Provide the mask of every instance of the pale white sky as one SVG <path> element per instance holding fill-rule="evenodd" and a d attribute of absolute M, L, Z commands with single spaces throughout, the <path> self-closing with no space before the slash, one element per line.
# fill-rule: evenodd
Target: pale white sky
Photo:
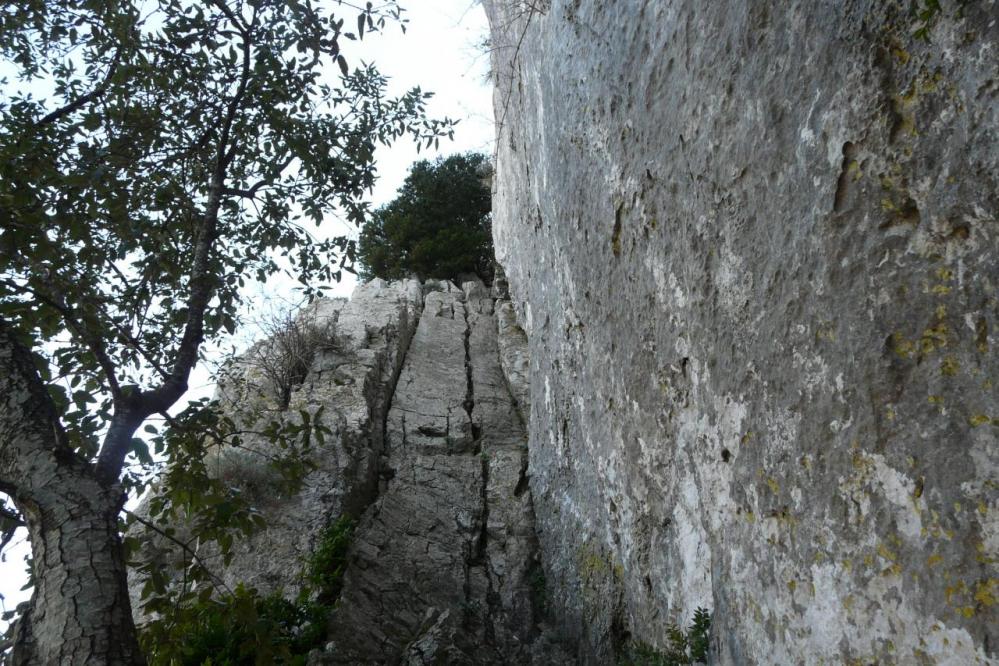
<path fill-rule="evenodd" d="M 406 176 L 408 168 L 415 160 L 471 150 L 492 154 L 494 134 L 491 85 L 487 82 L 489 58 L 477 45 L 481 44 L 488 32 L 484 11 L 476 0 L 400 0 L 409 21 L 405 35 L 395 26 L 387 26 L 384 34 L 368 37 L 362 42 L 344 42 L 345 54 L 352 66 L 361 60 L 375 63 L 381 72 L 390 77 L 390 93 L 400 93 L 416 85 L 436 94 L 427 107 L 431 115 L 460 119 L 453 141 L 442 140 L 439 151 L 425 150 L 418 154 L 414 145 L 402 141 L 389 148 L 379 147 L 376 155 L 380 177 L 371 198 L 375 207 L 391 200 Z M 26 581 L 23 558 L 28 546 L 21 537 L 18 547 L 7 548 L 5 560 L 0 563 L 0 594 L 3 598 L 1 610 L 11 610 L 28 595 L 18 590 Z M 292 288 L 295 281 L 278 277 L 269 282 L 264 289 L 257 288 L 248 295 L 253 302 L 264 296 L 290 302 L 297 300 Z M 199 368 L 192 380 L 189 399 L 211 394 L 213 386 L 207 368 Z M 354 276 L 345 275 L 344 280 L 329 291 L 330 295 L 348 296 L 356 284 Z M 322 231 L 333 237 L 346 232 L 340 223 L 334 222 Z M 0 620 L 0 634 L 7 624 Z M 254 317 L 252 305 L 246 317 Z M 356 235 L 357 229 L 345 230 Z"/>

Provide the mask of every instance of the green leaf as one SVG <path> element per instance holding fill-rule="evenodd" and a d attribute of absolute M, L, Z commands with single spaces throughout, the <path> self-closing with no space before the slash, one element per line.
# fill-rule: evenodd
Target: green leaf
<path fill-rule="evenodd" d="M 152 458 L 150 455 L 146 442 L 138 438 L 133 438 L 132 441 L 131 451 L 141 463 L 147 465 L 152 464 Z"/>
<path fill-rule="evenodd" d="M 31 349 L 77 459 L 93 465 L 101 438 L 122 404 L 170 412 L 170 426 L 141 425 L 145 440 L 126 435 L 130 446 L 129 469 L 117 473 L 124 487 L 136 492 L 157 474 L 148 512 L 167 533 L 183 519 L 185 540 L 222 545 L 261 527 L 262 518 L 251 510 L 249 489 L 235 488 L 211 473 L 209 448 L 239 441 L 238 428 L 205 399 L 183 409 L 146 402 L 173 372 L 180 346 L 196 359 L 235 331 L 248 279 L 263 282 L 288 267 L 312 294 L 319 279 L 330 279 L 349 247 L 347 240 L 317 240 L 301 229 L 300 213 L 322 225 L 334 212 L 360 224 L 369 214 L 368 196 L 375 182 L 375 148 L 403 137 L 423 144 L 433 135 L 446 136 L 453 123 L 437 124 L 425 116 L 426 93 L 414 90 L 392 97 L 386 78 L 372 65 L 347 66 L 351 51 L 339 52 L 344 19 L 333 15 L 338 3 L 251 2 L 258 20 L 237 30 L 221 3 L 158 2 L 152 19 L 132 3 L 74 2 L 22 2 L 4 15 L 0 50 L 11 79 L 38 80 L 47 100 L 13 96 L 0 103 L 0 209 L 6 217 L 0 231 L 0 313 Z M 148 561 L 147 539 L 132 554 L 150 580 L 144 587 L 147 610 L 163 614 L 158 645 L 187 647 L 174 628 L 196 623 L 192 582 L 212 580 L 183 550 Z M 281 467 L 281 489 L 291 489 L 311 467 L 307 452 L 318 414 L 302 429 L 280 420 L 267 433 L 287 456 Z M 288 45 L 315 45 L 317 25 L 330 35 L 322 53 L 335 59 L 342 76 L 325 82 L 321 60 L 300 56 Z M 356 32 L 370 39 L 395 11 L 393 3 L 361 11 Z"/>

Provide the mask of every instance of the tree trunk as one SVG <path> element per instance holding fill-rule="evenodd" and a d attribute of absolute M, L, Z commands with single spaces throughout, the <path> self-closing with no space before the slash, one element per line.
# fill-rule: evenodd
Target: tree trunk
<path fill-rule="evenodd" d="M 59 479 L 60 497 L 49 507 L 22 505 L 22 512 L 28 525 L 33 554 L 34 592 L 28 613 L 18 628 L 12 658 L 12 664 L 136 664 L 142 662 L 135 635 L 126 583 L 126 570 L 117 522 L 120 500 L 94 482 L 83 479 Z"/>
<path fill-rule="evenodd" d="M 18 622 L 10 663 L 20 665 L 143 664 L 131 615 L 124 558 L 117 521 L 124 497 L 118 486 L 99 483 L 92 466 L 68 447 L 53 404 L 26 348 L 0 321 L 0 490 L 12 496 L 28 527 L 33 556 L 34 593 L 27 614 Z"/>
<path fill-rule="evenodd" d="M 49 506 L 33 506 L 23 502 L 21 509 L 28 525 L 33 555 L 34 592 L 28 613 L 18 626 L 11 663 L 18 666 L 22 664 L 143 664 L 137 643 L 126 584 L 126 569 L 118 527 L 120 500 L 91 479 L 58 479 L 59 497 Z"/>

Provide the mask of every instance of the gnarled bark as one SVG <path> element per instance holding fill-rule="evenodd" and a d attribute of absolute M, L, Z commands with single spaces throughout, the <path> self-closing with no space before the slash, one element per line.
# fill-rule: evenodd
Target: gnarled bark
<path fill-rule="evenodd" d="M 68 447 L 53 405 L 25 346 L 0 322 L 0 489 L 14 499 L 28 527 L 33 553 L 34 593 L 27 613 L 18 623 L 10 664 L 142 664 L 125 585 L 125 563 L 116 521 L 124 497 L 119 487 L 98 482 L 90 466 Z"/>

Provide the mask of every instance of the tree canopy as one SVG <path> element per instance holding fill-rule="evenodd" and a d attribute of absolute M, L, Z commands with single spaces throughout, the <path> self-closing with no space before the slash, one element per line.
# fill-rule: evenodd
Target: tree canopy
<path fill-rule="evenodd" d="M 344 45 L 401 19 L 394 0 L 377 6 L 276 0 L 137 1 L 34 0 L 0 6 L 0 60 L 18 79 L 3 82 L 0 103 L 0 391 L 10 398 L 0 406 L 0 490 L 15 506 L 3 508 L 4 527 L 27 525 L 34 554 L 32 605 L 14 643 L 14 662 L 76 663 L 85 657 L 115 663 L 140 663 L 124 590 L 124 559 L 117 525 L 125 490 L 143 487 L 154 458 L 136 431 L 153 415 L 173 422 L 181 432 L 159 434 L 147 423 L 156 451 L 182 483 L 198 470 L 197 453 L 181 435 L 188 426 L 208 427 L 196 410 L 176 419 L 166 413 L 184 394 L 205 342 L 234 331 L 245 284 L 277 273 L 279 255 L 312 294 L 316 283 L 336 279 L 352 253 L 347 239 L 318 237 L 311 230 L 333 214 L 359 225 L 370 214 L 364 197 L 375 181 L 374 147 L 407 136 L 428 144 L 451 132 L 451 121 L 429 119 L 424 112 L 428 94 L 416 89 L 394 98 L 386 94 L 386 79 L 371 65 L 350 66 Z M 71 553 L 59 530 L 78 530 Z M 118 587 L 93 584 L 101 578 L 119 580 Z M 68 599 L 62 589 L 78 589 L 76 598 Z"/>
<path fill-rule="evenodd" d="M 483 178 L 482 169 L 488 166 L 488 157 L 478 152 L 439 158 L 433 162 L 425 160 L 415 163 L 395 199 L 387 205 L 376 210 L 360 233 L 358 256 L 364 278 L 378 277 L 394 279 L 415 275 L 420 278 L 456 278 L 461 274 L 473 273 L 488 280 L 491 276 L 493 253 L 491 233 L 491 193 Z"/>

